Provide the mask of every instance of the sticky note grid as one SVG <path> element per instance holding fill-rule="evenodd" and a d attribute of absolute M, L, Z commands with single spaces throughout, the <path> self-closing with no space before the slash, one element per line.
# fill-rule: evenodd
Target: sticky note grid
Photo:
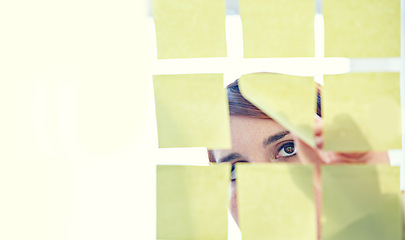
<path fill-rule="evenodd" d="M 287 57 L 314 57 L 314 25 L 315 5 L 313 0 L 289 0 L 285 1 L 271 0 L 239 0 L 240 14 L 242 21 L 244 57 L 249 58 Z"/>
<path fill-rule="evenodd" d="M 383 3 L 377 0 L 341 1 L 325 0 L 321 6 L 325 24 L 325 53 L 327 57 L 375 58 L 400 57 L 400 0 L 388 0 Z M 315 3 L 309 0 L 268 1 L 260 0 L 240 0 L 239 5 L 243 36 L 243 49 L 245 58 L 265 58 L 314 57 L 314 31 Z M 153 0 L 153 16 L 155 21 L 158 59 L 221 57 L 226 56 L 225 22 L 226 4 L 224 0 L 217 1 L 211 0 L 174 0 L 169 2 L 162 0 Z M 334 100 L 331 93 L 335 88 L 325 87 L 325 94 L 322 95 L 323 109 L 326 113 L 327 127 L 325 141 L 326 150 L 353 151 L 398 149 L 401 145 L 396 133 L 400 128 L 397 123 L 399 112 L 398 107 L 388 103 L 388 108 L 381 108 L 386 103 L 380 102 L 360 118 L 356 118 L 359 114 L 355 111 L 345 113 L 353 122 L 340 119 L 327 120 L 337 105 L 350 109 L 352 105 L 370 105 L 365 94 L 358 94 L 364 98 Z M 219 130 L 219 125 L 226 126 L 222 112 L 218 118 L 218 124 L 211 118 L 214 114 L 208 114 L 201 129 L 207 129 L 210 122 L 214 126 L 207 131 L 197 129 L 197 122 L 188 117 L 193 114 L 182 114 L 187 111 L 176 107 L 164 110 L 163 104 L 157 103 L 159 147 L 191 147 L 200 146 L 222 148 L 230 148 L 230 143 L 223 137 L 224 131 L 219 133 L 222 143 L 216 142 L 208 143 L 209 133 Z M 290 111 L 280 112 L 284 102 L 299 109 L 316 108 L 316 103 L 307 96 L 316 88 L 307 84 L 312 90 L 300 91 L 295 96 L 295 103 L 284 94 L 280 97 L 277 91 L 260 94 L 254 90 L 252 94 L 249 87 L 254 80 L 242 81 L 242 79 L 257 78 L 246 75 L 241 78 L 241 85 L 245 92 L 244 96 L 251 102 L 286 128 L 293 132 L 308 144 L 314 147 L 313 130 L 313 121 L 308 117 L 309 111 Z M 295 76 L 287 76 L 283 87 L 288 93 L 303 86 L 306 77 L 301 77 L 302 81 L 294 81 Z M 202 105 L 211 104 L 211 109 L 216 109 L 215 102 L 201 99 L 201 103 L 189 101 L 188 108 L 194 108 L 194 117 Z M 331 129 L 330 123 L 345 125 L 336 128 L 346 128 L 347 132 L 358 133 L 334 138 L 336 131 Z M 372 134 L 375 139 L 382 134 L 388 138 L 387 144 L 365 143 Z M 282 76 L 273 74 L 268 83 L 262 81 L 261 85 L 269 84 L 268 90 L 277 89 L 275 81 Z M 349 124 L 358 123 L 365 121 L 368 129 L 355 129 Z M 380 124 L 393 123 L 393 128 L 384 132 Z M 343 75 L 356 83 L 361 75 Z M 172 115 L 182 115 L 186 117 L 167 118 L 169 111 L 178 111 Z M 389 120 L 380 118 L 388 111 L 393 118 Z M 160 100 L 162 92 L 155 88 L 155 97 Z M 176 84 L 173 76 L 171 89 L 177 89 Z M 202 87 L 191 92 L 197 93 L 206 90 Z M 346 83 L 335 82 L 336 86 Z M 180 71 L 177 78 L 182 78 Z M 191 95 L 184 92 L 179 94 Z M 368 85 L 367 90 L 373 88 Z M 365 141 L 358 141 L 361 137 Z M 331 75 L 324 78 L 333 78 Z M 354 90 L 349 88 L 344 91 Z M 256 87 L 259 91 L 262 87 Z M 195 133 L 195 137 L 189 136 Z"/>
<path fill-rule="evenodd" d="M 402 225 L 399 180 L 399 168 L 386 165 L 339 165 L 322 167 L 322 191 L 315 190 L 313 179 L 314 170 L 312 165 L 282 164 L 251 164 L 241 163 L 236 165 L 237 178 L 236 183 L 237 195 L 237 211 L 239 224 L 243 239 L 316 239 L 317 219 L 316 214 L 321 208 L 315 202 L 314 197 L 321 193 L 322 203 L 321 219 L 322 239 L 331 240 L 345 239 L 376 240 L 385 239 L 400 240 L 402 235 Z M 207 166 L 157 166 L 157 239 L 227 239 L 227 223 L 228 193 L 230 184 L 230 164 Z"/>
<path fill-rule="evenodd" d="M 176 0 L 172 1 L 160 0 L 153 0 L 153 13 L 156 27 L 157 47 L 158 59 L 188 58 L 219 57 L 226 57 L 225 22 L 225 0 Z"/>
<path fill-rule="evenodd" d="M 390 239 L 402 239 L 402 227 L 400 197 L 399 176 L 399 168 L 385 165 L 359 165 L 355 166 L 351 165 L 342 165 L 340 166 L 324 166 L 322 169 L 323 200 L 322 221 L 322 239 L 328 240 L 349 239 L 367 240 Z"/>
<path fill-rule="evenodd" d="M 306 77 L 266 73 L 256 73 L 242 76 L 239 81 L 241 92 L 243 96 L 276 121 L 305 141 L 309 146 L 315 146 L 314 133 L 314 117 L 316 113 L 316 85 L 312 77 Z"/>
<path fill-rule="evenodd" d="M 399 75 L 398 73 L 352 73 L 348 74 L 330 75 L 325 76 L 325 85 L 323 91 L 323 98 L 322 105 L 324 116 L 324 150 L 345 152 L 368 151 L 384 151 L 390 149 L 400 149 L 402 144 L 401 137 L 401 117 Z"/>
<path fill-rule="evenodd" d="M 325 85 L 322 91 L 322 107 L 324 150 L 341 152 L 382 151 L 401 148 L 401 110 L 399 86 L 399 73 L 389 72 L 374 72 L 370 67 L 369 72 L 325 75 Z M 353 239 L 402 239 L 399 197 L 399 170 L 388 166 L 326 166 L 322 168 L 322 240 Z M 254 165 L 242 164 L 237 166 L 239 226 L 244 239 L 316 239 L 316 206 L 314 202 L 313 171 L 312 166 L 294 165 Z M 209 149 L 231 149 L 228 103 L 226 93 L 222 86 L 223 74 L 186 74 L 179 72 L 172 75 L 153 75 L 159 147 L 164 148 L 191 147 L 205 147 Z M 229 180 L 229 167 L 197 168 L 186 166 L 159 166 L 157 186 L 157 237 L 163 239 L 226 239 Z M 343 1 L 323 0 L 324 36 L 324 57 L 370 58 L 385 58 L 400 57 L 400 0 L 379 1 L 375 0 Z M 243 48 L 244 58 L 267 58 L 314 57 L 315 48 L 314 31 L 315 3 L 309 0 L 290 0 L 282 2 L 273 0 L 239 0 L 239 6 L 243 35 Z M 226 57 L 228 51 L 225 30 L 226 1 L 204 0 L 153 0 L 153 15 L 156 29 L 157 59 L 165 59 Z M 314 120 L 316 108 L 316 85 L 311 77 L 300 77 L 288 75 L 264 73 L 242 75 L 239 82 L 242 95 L 254 105 L 311 146 L 315 146 L 314 133 Z"/>
<path fill-rule="evenodd" d="M 311 165 L 275 164 L 237 164 L 237 171 L 238 211 L 239 223 L 241 230 L 243 239 L 295 239 L 310 240 L 316 238 L 316 220 L 312 176 L 313 170 Z"/>
<path fill-rule="evenodd" d="M 400 0 L 388 0 L 384 1 L 372 0 L 358 0 L 354 1 L 346 0 L 337 1 L 333 0 L 323 0 L 323 12 L 325 24 L 325 56 L 330 57 L 347 57 L 356 58 L 379 57 L 400 57 Z"/>
<path fill-rule="evenodd" d="M 186 74 L 182 75 L 154 75 L 155 102 L 159 138 L 159 147 L 206 147 L 210 149 L 223 149 L 230 148 L 230 134 L 228 104 L 226 97 L 225 91 L 222 86 L 222 74 Z"/>
<path fill-rule="evenodd" d="M 227 214 L 228 188 L 230 173 L 230 165 L 221 165 L 208 167 L 202 166 L 169 166 L 159 165 L 157 168 L 157 238 L 162 239 L 185 240 L 189 239 L 200 240 L 212 239 L 227 240 Z"/>

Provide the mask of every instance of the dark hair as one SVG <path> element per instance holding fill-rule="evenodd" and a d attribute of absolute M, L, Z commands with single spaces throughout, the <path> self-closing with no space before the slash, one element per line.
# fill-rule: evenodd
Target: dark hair
<path fill-rule="evenodd" d="M 271 118 L 251 103 L 243 97 L 239 89 L 238 79 L 232 83 L 227 86 L 227 93 L 229 105 L 229 114 L 232 116 L 246 116 L 254 118 L 268 119 L 272 119 Z"/>
<path fill-rule="evenodd" d="M 246 116 L 254 118 L 267 119 L 271 119 L 271 118 L 243 97 L 239 89 L 238 79 L 227 86 L 227 94 L 229 105 L 229 112 L 230 116 Z M 321 116 L 321 87 L 318 83 L 317 88 L 317 107 L 316 111 L 318 116 Z M 210 162 L 216 162 L 215 158 L 213 154 L 212 150 L 208 150 L 208 156 Z"/>

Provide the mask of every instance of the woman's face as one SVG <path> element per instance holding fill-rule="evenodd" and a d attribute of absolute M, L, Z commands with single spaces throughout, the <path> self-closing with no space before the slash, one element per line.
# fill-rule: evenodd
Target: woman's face
<path fill-rule="evenodd" d="M 322 132 L 322 120 L 318 117 L 315 118 L 315 139 L 317 148 L 312 148 L 297 138 L 283 127 L 271 119 L 262 119 L 243 116 L 231 116 L 230 119 L 232 149 L 228 150 L 213 150 L 213 155 L 218 163 L 222 163 L 226 162 L 232 164 L 232 169 L 230 189 L 230 207 L 231 213 L 236 222 L 238 222 L 237 209 L 235 175 L 234 164 L 238 162 L 263 163 L 283 162 L 292 163 L 311 163 L 319 167 L 315 167 L 314 186 L 316 194 L 316 198 L 320 199 L 320 164 L 327 164 L 356 163 L 367 163 L 371 164 L 380 163 L 389 163 L 389 158 L 386 152 L 377 153 L 373 152 L 363 153 L 347 153 L 325 152 L 321 150 L 323 145 Z M 318 210 L 318 218 L 320 214 Z M 320 210 L 319 204 L 317 204 Z"/>

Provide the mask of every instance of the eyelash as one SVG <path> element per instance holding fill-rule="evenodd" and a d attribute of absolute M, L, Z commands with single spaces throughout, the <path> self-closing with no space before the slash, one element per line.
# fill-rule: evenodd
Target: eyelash
<path fill-rule="evenodd" d="M 289 160 L 287 159 L 296 155 L 296 149 L 293 141 L 289 141 L 281 145 L 278 149 L 277 153 L 275 157 L 275 160 L 281 162 Z M 288 155 L 289 153 L 287 153 L 284 149 L 288 147 L 292 147 L 293 149 L 293 153 L 290 154 L 292 155 Z M 280 152 L 283 151 L 284 151 L 285 154 L 288 154 L 285 156 L 280 156 Z"/>
<path fill-rule="evenodd" d="M 232 164 L 230 177 L 231 179 L 231 181 L 235 181 L 236 179 L 236 170 L 235 172 L 236 168 L 235 170 L 235 164 Z"/>
<path fill-rule="evenodd" d="M 296 155 L 296 151 L 294 142 L 293 141 L 289 141 L 285 143 L 284 143 L 277 149 L 277 153 L 275 157 L 275 162 L 287 162 L 289 158 L 294 156 Z M 232 182 L 236 180 L 236 171 L 235 164 L 239 162 L 248 162 L 243 160 L 239 160 L 232 163 L 231 171 L 231 175 L 230 177 Z M 281 151 L 287 147 L 293 147 L 294 149 L 293 153 L 291 155 L 285 156 L 279 156 Z"/>
<path fill-rule="evenodd" d="M 238 163 L 242 163 L 240 162 L 245 163 L 249 161 L 241 160 L 237 160 L 239 161 L 235 161 L 233 164 L 232 162 L 231 173 L 230 177 L 232 182 L 236 180 L 236 168 L 235 164 Z"/>

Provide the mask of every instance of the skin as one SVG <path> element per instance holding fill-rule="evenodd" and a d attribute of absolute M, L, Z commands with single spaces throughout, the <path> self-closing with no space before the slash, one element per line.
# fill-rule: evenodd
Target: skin
<path fill-rule="evenodd" d="M 293 163 L 314 164 L 315 168 L 314 181 L 314 186 L 315 198 L 317 209 L 318 239 L 320 239 L 321 193 L 322 191 L 320 183 L 321 177 L 320 169 L 322 164 L 346 164 L 350 163 L 377 164 L 390 163 L 387 152 L 344 153 L 326 152 L 322 150 L 323 145 L 322 132 L 323 127 L 321 118 L 315 116 L 315 139 L 317 147 L 313 148 L 309 146 L 276 122 L 270 119 L 262 119 L 243 116 L 231 116 L 230 118 L 232 149 L 226 150 L 213 150 L 213 155 L 218 163 L 228 162 L 233 165 L 239 162 L 262 163 L 269 163 L 280 162 Z M 234 219 L 238 224 L 237 207 L 237 199 L 235 178 L 233 170 L 230 188 L 230 210 Z"/>

